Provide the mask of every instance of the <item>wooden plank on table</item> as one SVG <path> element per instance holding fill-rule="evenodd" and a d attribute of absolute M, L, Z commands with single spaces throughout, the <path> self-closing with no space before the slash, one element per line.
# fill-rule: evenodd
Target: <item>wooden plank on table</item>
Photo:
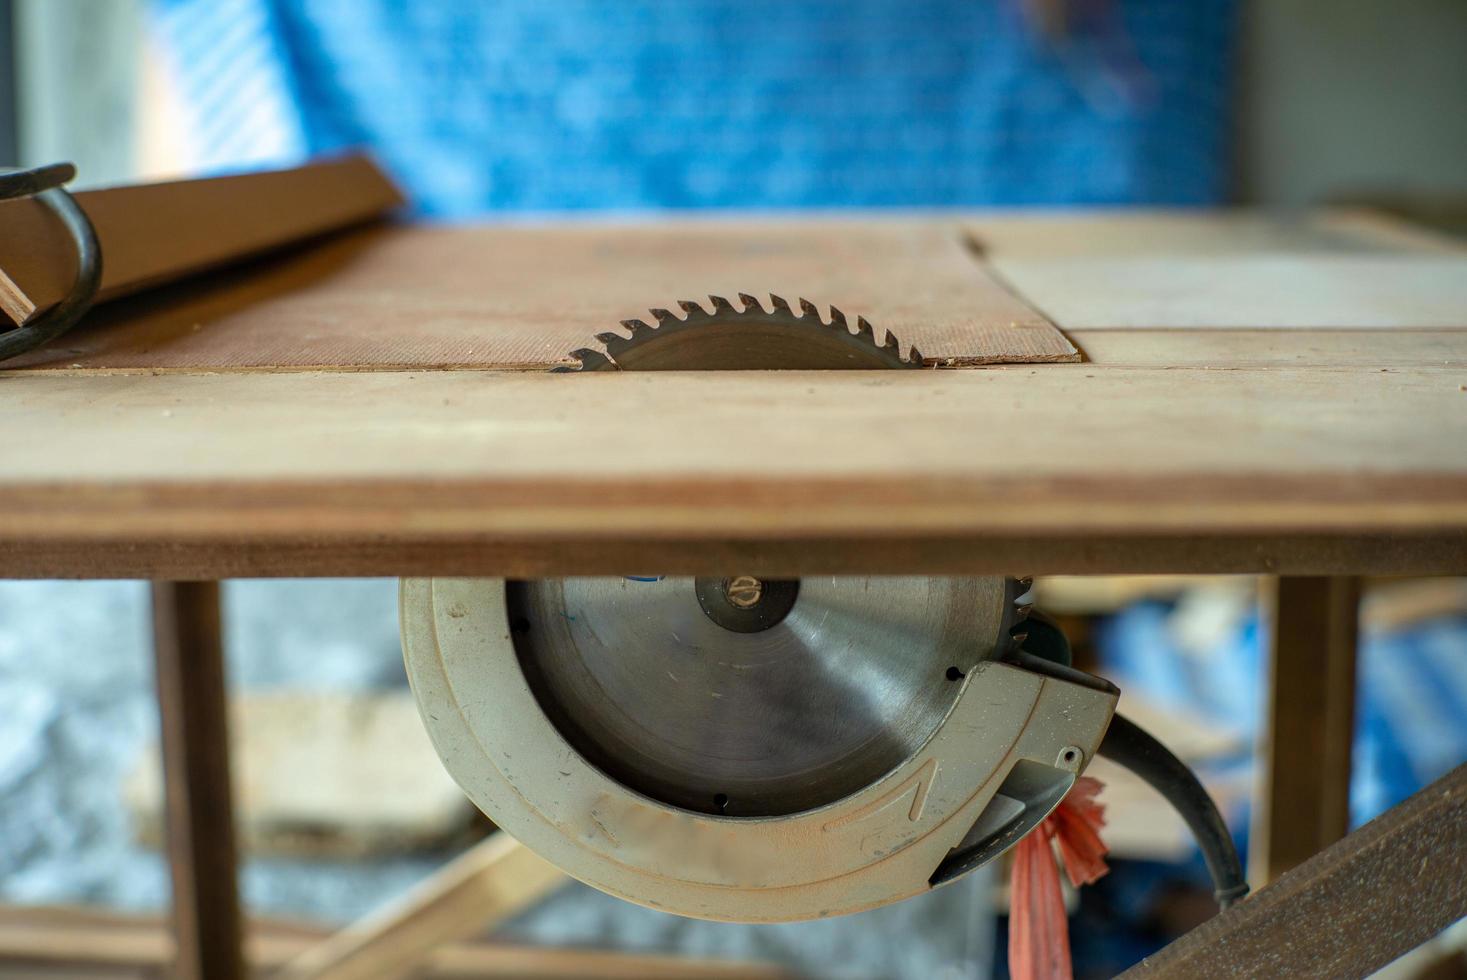
<path fill-rule="evenodd" d="M 103 277 L 98 299 L 108 300 L 320 234 L 367 221 L 403 204 L 400 194 L 382 172 L 364 156 L 347 156 L 288 169 L 201 179 L 124 186 L 78 192 L 75 197 L 94 225 L 103 254 Z M 45 206 L 31 199 L 0 202 L 0 312 L 20 325 L 59 302 L 70 290 L 76 271 L 74 244 Z"/>
<path fill-rule="evenodd" d="M 1370 974 L 1467 915 L 1467 766 L 1462 766 L 1246 899 L 1199 926 L 1122 976 L 1136 978 L 1360 977 Z"/>
<path fill-rule="evenodd" d="M 0 378 L 0 408 L 25 439 L 11 445 L 0 478 L 0 541 L 9 555 L 24 555 L 23 544 L 102 549 L 145 541 L 156 547 L 333 547 L 347 553 L 404 537 L 440 546 L 492 543 L 500 561 L 524 544 L 565 572 L 576 559 L 626 565 L 677 545 L 706 545 L 754 556 L 794 541 L 825 541 L 846 566 L 879 565 L 924 542 L 1013 537 L 1071 540 L 1169 538 L 1372 537 L 1389 552 L 1424 536 L 1449 551 L 1467 530 L 1467 399 L 1458 370 L 1174 370 L 1073 365 L 966 372 L 811 372 L 557 375 L 519 372 L 324 373 L 128 376 L 15 373 Z M 1033 571 L 1053 572 L 1041 550 L 1027 560 Z M 712 551 L 679 562 L 716 560 Z"/>
<path fill-rule="evenodd" d="M 1197 328 L 1168 330 L 1084 329 L 1066 333 L 1088 362 L 1098 365 L 1217 369 L 1285 367 L 1294 368 L 1371 368 L 1387 371 L 1425 366 L 1467 369 L 1467 330 L 1230 330 Z"/>
<path fill-rule="evenodd" d="M 1191 258 L 1270 255 L 1358 255 L 1402 253 L 1463 253 L 1467 243 L 1375 210 L 1356 207 L 1331 207 L 1292 215 L 1252 209 L 1098 207 L 1055 209 L 997 209 L 965 213 L 962 221 L 981 252 L 992 258 L 1056 258 L 1178 257 Z"/>
<path fill-rule="evenodd" d="M 9 362 L 6 366 L 137 370 L 343 367 L 349 369 L 488 367 L 542 369 L 569 361 L 568 355 L 629 318 L 648 318 L 649 307 L 676 309 L 679 299 L 707 303 L 707 295 L 776 294 L 841 308 L 853 324 L 858 314 L 921 350 L 930 361 L 957 364 L 1078 360 L 1078 354 L 1053 325 L 992 277 L 951 221 L 724 221 L 706 220 L 634 225 L 411 227 L 369 229 L 292 256 L 100 312 L 58 346 Z"/>
<path fill-rule="evenodd" d="M 1259 784 L 1250 836 L 1250 878 L 1255 887 L 1268 883 L 1343 837 L 1349 829 L 1352 749 L 1355 733 L 1356 671 L 1361 583 L 1357 577 L 1286 577 L 1264 579 L 1264 606 L 1272 640 L 1265 730 L 1259 746 Z"/>
<path fill-rule="evenodd" d="M 1368 242 L 1380 248 L 1416 251 L 1460 254 L 1467 250 L 1467 239 L 1444 230 L 1415 222 L 1392 211 L 1366 205 L 1338 205 L 1324 208 L 1314 214 L 1313 223 L 1322 230 Z"/>
<path fill-rule="evenodd" d="M 7 975 L 20 964 L 37 969 L 40 976 L 67 976 L 104 971 L 158 973 L 170 964 L 174 946 L 165 924 L 157 918 L 70 908 L 27 908 L 0 906 L 0 972 Z M 427 980 L 492 980 L 499 977 L 520 980 L 687 980 L 775 980 L 791 976 L 787 971 L 768 963 L 585 949 L 561 949 L 501 943 L 458 943 L 438 949 L 421 965 L 419 975 Z M 250 968 L 258 975 L 271 973 L 326 939 L 331 933 L 318 926 L 257 920 L 250 923 L 247 947 Z"/>
<path fill-rule="evenodd" d="M 445 865 L 396 901 L 300 953 L 275 974 L 275 980 L 389 980 L 408 975 L 441 946 L 475 936 L 523 910 L 571 879 L 506 833 L 498 831 Z"/>
<path fill-rule="evenodd" d="M 225 687 L 218 582 L 155 582 L 152 587 L 156 681 L 158 692 L 175 949 L 172 973 L 183 980 L 231 980 L 245 976 L 233 825 Z"/>
<path fill-rule="evenodd" d="M 1023 296 L 1064 330 L 1139 329 L 1379 329 L 1467 328 L 1467 254 L 1405 254 L 1353 255 L 1094 256 L 1062 257 L 997 255 L 991 258 L 995 270 Z"/>

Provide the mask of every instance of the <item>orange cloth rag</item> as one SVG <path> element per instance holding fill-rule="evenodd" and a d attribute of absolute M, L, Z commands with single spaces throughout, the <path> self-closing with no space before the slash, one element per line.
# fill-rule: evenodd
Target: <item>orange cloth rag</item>
<path fill-rule="evenodd" d="M 1105 861 L 1107 850 L 1098 833 L 1104 822 L 1104 807 L 1095 800 L 1103 785 L 1092 777 L 1081 777 L 1053 813 L 1015 847 L 1011 881 L 1011 908 L 1009 928 L 1009 968 L 1012 980 L 1071 980 L 1072 972 L 1066 913 L 1054 851 L 1054 844 L 1073 887 L 1095 882 L 1109 870 Z"/>

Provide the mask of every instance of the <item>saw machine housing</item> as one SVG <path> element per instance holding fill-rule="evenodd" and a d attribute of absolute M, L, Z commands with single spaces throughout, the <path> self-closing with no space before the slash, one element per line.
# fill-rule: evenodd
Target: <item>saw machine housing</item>
<path fill-rule="evenodd" d="M 472 800 L 498 825 L 571 875 L 608 893 L 653 908 L 700 918 L 748 922 L 790 921 L 856 912 L 920 894 L 985 863 L 1019 840 L 1056 806 L 1096 753 L 1116 706 L 1116 690 L 1074 671 L 1028 669 L 1011 661 L 1013 580 L 966 580 L 965 586 L 983 602 L 984 634 L 967 637 L 967 663 L 952 665 L 944 680 L 956 690 L 934 730 L 892 767 L 839 798 L 802 811 L 742 816 L 672 804 L 631 787 L 588 760 L 537 697 L 516 648 L 504 579 L 412 579 L 401 583 L 401 618 L 407 671 L 427 729 L 447 769 Z"/>

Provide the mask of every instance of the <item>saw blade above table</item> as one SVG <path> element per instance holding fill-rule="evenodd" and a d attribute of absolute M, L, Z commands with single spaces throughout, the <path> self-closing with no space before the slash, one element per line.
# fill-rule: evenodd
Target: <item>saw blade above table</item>
<path fill-rule="evenodd" d="M 1074 348 L 1045 317 L 1010 291 L 972 251 L 960 224 L 938 220 L 822 221 L 724 220 L 642 224 L 379 226 L 325 242 L 305 253 L 272 259 L 102 310 L 58 345 L 18 360 L 10 366 L 171 369 L 246 368 L 485 368 L 542 369 L 571 362 L 568 354 L 625 319 L 650 319 L 651 308 L 678 309 L 678 301 L 706 301 L 708 295 L 773 294 L 841 309 L 855 327 L 857 316 L 919 348 L 931 363 L 948 365 L 1079 360 Z"/>

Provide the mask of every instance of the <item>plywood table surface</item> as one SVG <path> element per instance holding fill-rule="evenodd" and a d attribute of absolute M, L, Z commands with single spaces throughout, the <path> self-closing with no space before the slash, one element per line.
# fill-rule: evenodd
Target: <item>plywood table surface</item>
<path fill-rule="evenodd" d="M 1000 282 L 972 249 L 961 223 L 941 220 L 847 220 L 705 219 L 656 224 L 381 225 L 193 284 L 111 307 L 58 344 L 12 363 L 27 368 L 108 370 L 490 368 L 540 370 L 570 362 L 569 353 L 630 318 L 654 323 L 654 308 L 681 316 L 680 300 L 711 308 L 710 296 L 754 295 L 766 309 L 778 295 L 793 307 L 806 298 L 828 319 L 833 305 L 854 325 L 859 316 L 900 339 L 904 355 L 913 344 L 935 365 L 1078 360 L 1078 354 L 1054 325 Z"/>
<path fill-rule="evenodd" d="M 714 573 L 737 567 L 755 574 L 1246 571 L 1300 573 L 1467 571 L 1467 304 L 1459 303 L 1451 247 L 1409 236 L 1321 225 L 1280 245 L 1237 216 L 1167 215 L 1155 229 L 1126 235 L 1128 261 L 1159 262 L 1167 250 L 1191 261 L 1231 251 L 1247 262 L 1281 258 L 1316 269 L 1340 257 L 1408 270 L 1398 281 L 1431 298 L 1374 311 L 1372 324 L 1342 319 L 1358 295 L 1306 276 L 1313 294 L 1274 325 L 1263 297 L 1247 294 L 1248 318 L 1230 317 L 1226 289 L 1203 291 L 1213 315 L 1174 325 L 1124 321 L 1066 329 L 1083 361 L 883 373 L 570 374 L 394 360 L 381 332 L 369 357 L 342 356 L 328 364 L 150 365 L 145 343 L 108 367 L 49 362 L 0 373 L 0 401 L 13 434 L 0 467 L 0 573 L 11 576 L 234 577 L 248 575 Z M 1054 262 L 1114 262 L 1116 230 L 1095 216 L 1045 215 L 1046 235 L 1031 234 L 1025 219 L 941 215 L 931 227 L 964 223 L 1002 280 L 1005 253 L 1032 262 L 1045 236 L 1058 243 Z M 333 311 L 277 282 L 262 335 L 307 334 Z M 182 306 L 220 302 L 216 283 L 129 308 L 119 329 L 147 332 Z M 1080 283 L 1113 300 L 1101 276 L 1040 288 L 1013 288 L 1016 317 L 1068 308 Z M 443 323 L 425 307 L 422 322 L 395 325 L 404 349 Z M 288 279 L 322 257 L 320 250 L 260 274 Z M 224 289 L 253 290 L 260 281 L 240 273 Z M 921 221 L 900 232 L 923 241 Z"/>

